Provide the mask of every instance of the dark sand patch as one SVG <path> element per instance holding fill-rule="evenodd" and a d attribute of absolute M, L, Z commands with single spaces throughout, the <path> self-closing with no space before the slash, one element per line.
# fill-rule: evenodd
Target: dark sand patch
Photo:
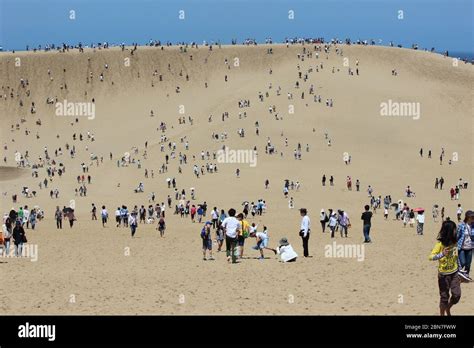
<path fill-rule="evenodd" d="M 28 169 L 14 167 L 10 167 L 0 166 L 0 182 L 10 181 L 11 180 L 28 175 L 29 171 Z"/>

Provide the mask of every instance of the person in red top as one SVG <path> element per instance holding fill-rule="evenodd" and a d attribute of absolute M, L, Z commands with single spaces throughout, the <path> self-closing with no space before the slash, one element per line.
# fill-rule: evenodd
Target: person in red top
<path fill-rule="evenodd" d="M 192 205 L 191 210 L 190 208 L 191 219 L 194 224 L 195 220 L 196 209 L 195 205 Z"/>

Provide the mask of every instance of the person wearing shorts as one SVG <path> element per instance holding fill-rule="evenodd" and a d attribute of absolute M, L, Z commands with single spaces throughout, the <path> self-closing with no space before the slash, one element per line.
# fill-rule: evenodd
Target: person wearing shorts
<path fill-rule="evenodd" d="M 201 231 L 202 244 L 203 256 L 203 260 L 205 261 L 207 260 L 206 256 L 208 250 L 209 252 L 209 260 L 214 260 L 213 256 L 212 255 L 212 245 L 211 230 L 212 222 L 208 221 L 204 224 L 204 225 Z"/>
<path fill-rule="evenodd" d="M 243 258 L 243 255 L 245 240 L 249 235 L 249 231 L 250 227 L 249 223 L 244 219 L 244 215 L 245 214 L 241 213 L 237 215 L 237 219 L 239 220 L 241 224 L 241 228 L 240 233 L 239 233 L 237 242 L 239 249 L 239 258 Z"/>
<path fill-rule="evenodd" d="M 223 227 L 219 224 L 216 231 L 216 239 L 218 247 L 217 251 L 219 252 L 221 251 L 224 239 L 224 234 Z"/>
<path fill-rule="evenodd" d="M 257 245 L 252 248 L 258 251 L 259 249 L 260 255 L 259 259 L 262 260 L 264 259 L 264 255 L 263 250 L 266 249 L 273 251 L 275 255 L 277 252 L 277 250 L 268 247 L 269 238 L 268 233 L 266 226 L 264 226 L 264 231 L 262 232 L 252 232 L 251 236 L 256 238 L 257 240 Z"/>
<path fill-rule="evenodd" d="M 461 295 L 461 287 L 460 285 L 461 279 L 459 275 L 457 241 L 456 225 L 451 219 L 443 222 L 441 229 L 438 235 L 437 242 L 429 256 L 429 260 L 434 261 L 438 261 L 438 283 L 440 298 L 440 302 L 439 307 L 441 316 L 447 315 L 451 316 L 451 308 L 460 301 Z"/>

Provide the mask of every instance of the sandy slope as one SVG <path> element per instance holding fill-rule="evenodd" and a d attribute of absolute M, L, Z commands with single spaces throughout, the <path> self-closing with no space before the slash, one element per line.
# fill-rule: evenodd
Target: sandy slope
<path fill-rule="evenodd" d="M 461 177 L 469 182 L 470 189 L 462 192 L 460 202 L 466 210 L 472 207 L 472 85 L 474 71 L 471 65 L 453 66 L 451 59 L 428 53 L 395 48 L 343 46 L 343 56 L 332 53 L 297 61 L 303 46 L 273 46 L 274 55 L 266 55 L 266 46 L 238 47 L 188 49 L 188 53 L 180 53 L 178 48 L 139 48 L 133 56 L 118 49 L 82 53 L 5 53 L 0 55 L 1 85 L 14 88 L 14 98 L 0 99 L 2 126 L 2 157 L 7 156 L 7 166 L 14 166 L 14 151 L 29 152 L 33 162 L 46 145 L 53 156 L 56 148 L 74 144 L 79 152 L 73 161 L 66 153 L 58 159 L 68 170 L 62 178 L 55 177 L 52 187 L 60 190 L 60 199 L 49 199 L 49 190 L 38 190 L 38 181 L 46 176 L 44 168 L 37 180 L 28 175 L 13 179 L 1 170 L 2 211 L 11 209 L 11 195 L 25 185 L 39 192 L 36 199 L 20 198 L 20 204 L 40 205 L 48 216 L 34 232 L 27 231 L 29 242 L 39 246 L 39 262 L 17 259 L 0 259 L 2 286 L 0 306 L 3 313 L 62 314 L 436 314 L 438 310 L 437 266 L 427 259 L 440 226 L 428 216 L 423 237 L 417 236 L 414 229 L 405 228 L 397 221 L 384 221 L 380 210 L 373 220 L 373 244 L 365 247 L 365 260 L 324 257 L 324 246 L 332 242 L 327 234 L 320 233 L 318 218 L 320 208 L 344 208 L 353 220 L 348 239 L 335 238 L 338 243 L 362 243 L 360 214 L 368 199 L 365 190 L 370 183 L 378 196 L 391 195 L 395 200 L 403 197 L 405 187 L 410 184 L 418 197 L 409 199 L 410 206 L 446 206 L 446 215 L 455 218 L 456 202 L 449 200 L 448 189 Z M 226 264 L 224 253 L 218 253 L 214 262 L 202 262 L 200 226 L 174 216 L 167 210 L 167 237 L 161 240 L 152 226 L 140 225 L 135 239 L 131 240 L 129 229 L 115 228 L 112 222 L 105 230 L 88 216 L 91 204 L 106 205 L 110 213 L 119 205 L 148 204 L 148 194 L 154 190 L 160 202 L 174 192 L 164 183 L 167 176 L 176 176 L 178 189 L 196 187 L 198 202 L 207 201 L 210 207 L 240 207 L 241 201 L 262 198 L 268 202 L 268 213 L 252 221 L 269 226 L 271 245 L 286 235 L 301 256 L 302 250 L 297 234 L 300 218 L 297 210 L 290 210 L 282 192 L 284 178 L 302 182 L 301 192 L 290 192 L 297 207 L 308 207 L 313 226 L 309 249 L 314 258 L 298 260 L 295 264 L 281 264 L 272 256 L 261 262 L 247 241 L 246 255 L 252 257 L 235 266 Z M 197 180 L 192 173 L 192 154 L 200 167 L 200 150 L 215 151 L 225 143 L 213 141 L 210 134 L 225 131 L 230 135 L 225 144 L 235 149 L 259 148 L 258 164 L 254 169 L 245 164 L 220 164 L 218 174 L 208 174 Z M 157 174 L 165 155 L 160 152 L 158 127 L 160 121 L 168 122 L 167 136 L 185 153 L 180 137 L 189 139 L 188 163 L 178 175 L 178 160 L 171 160 L 168 174 Z M 54 116 L 54 106 L 44 103 L 48 96 L 71 101 L 96 101 L 96 118 L 90 121 L 83 117 L 72 126 L 73 118 Z M 380 116 L 380 103 L 390 100 L 421 103 L 421 118 Z M 88 162 L 88 151 L 104 157 L 104 164 L 89 166 L 92 180 L 87 197 L 74 197 L 75 177 L 81 173 L 80 162 Z M 77 226 L 57 231 L 53 219 L 55 205 L 67 205 L 71 199 L 76 199 Z M 148 160 L 141 159 L 143 167 L 117 168 L 116 159 L 135 145 L 142 151 L 148 139 Z M 452 313 L 473 314 L 473 286 L 463 285 L 463 297 Z M 361 181 L 362 192 L 348 192 L 344 184 L 347 174 Z M 267 137 L 284 153 L 283 157 L 264 154 Z M 456 151 L 459 161 L 439 166 L 440 148 L 444 146 L 448 159 Z M 194 125 L 177 123 L 179 105 L 185 105 L 185 115 L 194 117 Z M 96 142 L 72 140 L 72 133 L 94 132 Z M 298 78 L 297 63 L 303 73 L 323 62 L 324 68 L 311 73 L 307 82 Z M 361 76 L 349 76 L 342 58 L 347 57 L 353 70 L 358 59 Z M 335 187 L 321 187 L 321 175 L 335 176 Z M 308 92 L 309 84 L 315 85 L 315 94 L 321 94 L 323 103 L 314 103 Z M 303 147 L 302 161 L 293 160 L 293 151 L 299 141 Z M 447 180 L 443 191 L 433 189 L 435 176 Z M 29 80 L 30 98 L 19 85 L 20 77 Z M 144 179 L 145 194 L 133 194 L 132 189 Z M 18 123 L 21 117 L 27 118 L 20 131 L 10 131 L 10 125 Z M 238 109 L 237 100 L 250 99 L 252 108 Z M 154 169 L 155 178 L 143 179 L 144 168 Z M 267 112 L 270 105 L 275 105 L 282 121 Z M 38 106 L 36 115 L 28 113 L 31 100 Z M 260 103 L 258 93 L 268 91 L 271 96 Z M 353 157 L 349 167 L 343 161 L 344 151 Z M 333 146 L 328 147 L 323 135 L 328 130 Z M 155 68 L 163 77 L 163 83 L 151 75 Z M 246 138 L 238 137 L 237 128 L 246 128 Z M 334 108 L 324 106 L 326 97 L 334 100 Z M 260 136 L 255 135 L 254 122 L 260 122 Z M 221 113 L 228 110 L 230 118 L 222 123 Z M 238 119 L 238 111 L 247 111 L 247 119 Z M 85 83 L 90 70 L 93 74 L 93 83 Z M 288 115 L 289 103 L 295 106 L 295 114 Z M 417 154 L 421 146 L 426 151 L 423 159 Z M 426 159 L 428 148 L 433 150 L 433 159 Z M 241 178 L 234 177 L 236 167 L 241 168 Z M 15 67 L 15 57 L 21 58 L 21 67 Z M 239 58 L 240 67 L 233 67 L 234 57 Z M 297 80 L 303 85 L 298 91 L 293 87 Z M 294 93 L 294 101 L 287 100 L 287 92 Z M 271 189 L 265 190 L 264 182 L 268 177 Z M 398 69 L 399 76 L 391 76 L 391 69 Z M 130 58 L 130 66 L 124 66 L 124 58 Z M 282 90 L 281 96 L 275 96 L 278 85 Z M 97 77 L 104 71 L 104 83 Z M 181 93 L 175 94 L 176 85 L 181 87 Z M 76 303 L 67 302 L 75 294 Z M 152 108 L 156 117 L 148 117 Z M 228 58 L 231 69 L 223 63 Z M 34 124 L 41 117 L 42 126 Z M 66 82 L 67 91 L 59 87 Z M 311 152 L 303 151 L 307 143 Z M 21 98 L 26 106 L 17 105 Z M 286 136 L 290 146 L 283 145 Z"/>

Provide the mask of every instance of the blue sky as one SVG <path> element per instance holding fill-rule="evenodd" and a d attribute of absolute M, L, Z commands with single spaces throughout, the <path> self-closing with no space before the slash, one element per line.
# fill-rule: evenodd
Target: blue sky
<path fill-rule="evenodd" d="M 287 36 L 338 38 L 382 39 L 382 45 L 391 41 L 407 46 L 416 43 L 423 47 L 460 52 L 474 52 L 473 35 L 474 12 L 472 0 L 0 0 L 0 44 L 5 49 L 25 49 L 27 43 L 31 47 L 47 43 L 76 43 L 80 41 L 87 45 L 93 42 L 129 43 L 134 42 L 144 43 L 153 38 L 165 41 L 218 41 L 229 43 L 233 37 L 241 40 L 250 37 L 261 41 L 268 37 L 280 42 Z M 178 19 L 180 9 L 185 11 L 185 20 Z M 294 10 L 294 20 L 288 19 L 288 10 Z M 69 19 L 71 9 L 75 11 L 76 20 Z M 398 19 L 398 10 L 403 10 L 403 19 Z"/>

